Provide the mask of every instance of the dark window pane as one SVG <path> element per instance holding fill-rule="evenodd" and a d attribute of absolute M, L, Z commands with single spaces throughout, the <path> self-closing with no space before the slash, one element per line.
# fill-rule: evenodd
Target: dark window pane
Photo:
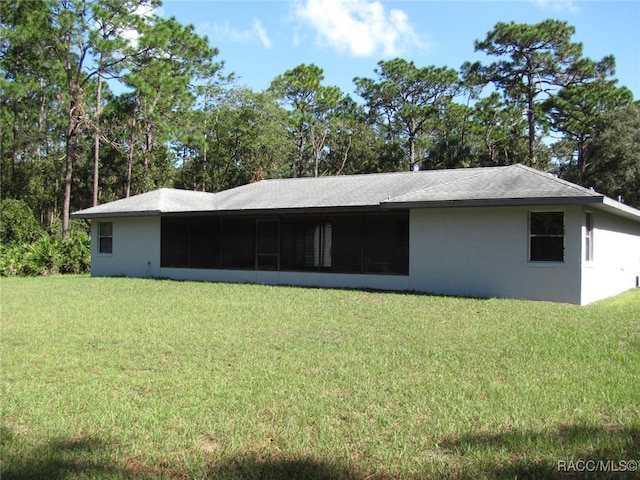
<path fill-rule="evenodd" d="M 191 220 L 190 262 L 190 268 L 203 268 L 210 269 L 219 268 L 220 264 L 220 248 L 219 229 L 220 222 L 219 217 L 193 217 Z"/>
<path fill-rule="evenodd" d="M 255 220 L 253 217 L 245 218 L 223 218 L 221 224 L 221 268 L 232 269 L 255 269 L 255 241 L 254 234 Z"/>
<path fill-rule="evenodd" d="M 190 225 L 189 218 L 171 217 L 166 217 L 161 219 L 161 266 L 167 268 L 185 268 L 189 267 L 189 233 Z"/>
<path fill-rule="evenodd" d="M 297 270 L 304 268 L 304 239 L 305 225 L 304 221 L 286 220 L 282 220 L 281 227 L 280 252 L 281 269 L 286 270 Z"/>
<path fill-rule="evenodd" d="M 531 235 L 564 235 L 564 216 L 563 212 L 531 212 Z"/>
<path fill-rule="evenodd" d="M 274 254 L 278 252 L 278 221 L 257 221 L 257 253 L 267 253 Z"/>
<path fill-rule="evenodd" d="M 112 237 L 101 237 L 99 243 L 99 253 L 112 253 Z"/>
<path fill-rule="evenodd" d="M 564 241 L 563 237 L 531 237 L 531 261 L 563 261 L 563 247 Z"/>
<path fill-rule="evenodd" d="M 369 273 L 408 274 L 409 252 L 408 231 L 409 233 L 408 214 L 366 214 L 365 219 L 364 264 L 364 272 Z"/>
<path fill-rule="evenodd" d="M 564 212 L 530 212 L 530 261 L 564 261 Z"/>
<path fill-rule="evenodd" d="M 307 270 L 316 271 L 320 269 L 326 270 L 332 266 L 332 226 L 330 222 L 316 221 L 310 221 L 303 219 L 283 219 L 281 226 L 281 241 L 280 245 L 281 265 L 281 270 Z"/>
<path fill-rule="evenodd" d="M 343 273 L 362 273 L 363 224 L 363 214 L 357 214 L 355 215 L 342 215 L 330 217 L 333 238 L 332 247 L 332 271 Z"/>
<path fill-rule="evenodd" d="M 112 222 L 100 222 L 99 225 L 99 235 L 102 237 L 111 237 L 112 235 L 112 230 L 113 226 Z"/>

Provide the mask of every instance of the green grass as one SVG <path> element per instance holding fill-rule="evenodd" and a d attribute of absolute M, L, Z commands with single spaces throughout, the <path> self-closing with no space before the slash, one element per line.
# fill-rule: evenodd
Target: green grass
<path fill-rule="evenodd" d="M 131 279 L 56 276 L 45 278 L 10 278 L 1 280 L 2 479 L 71 478 L 147 479 L 280 478 L 373 479 L 582 478 L 588 474 L 557 472 L 559 460 L 640 460 L 640 289 L 587 307 L 526 301 L 469 299 L 391 293 Z M 635 471 L 613 474 L 621 478 L 637 478 Z M 592 478 L 609 477 L 610 473 L 592 472 Z"/>

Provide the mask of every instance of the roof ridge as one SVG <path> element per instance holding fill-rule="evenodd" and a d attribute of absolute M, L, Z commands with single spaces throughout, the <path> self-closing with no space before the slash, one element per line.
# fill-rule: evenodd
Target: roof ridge
<path fill-rule="evenodd" d="M 606 196 L 592 189 L 584 187 L 560 178 L 552 173 L 543 171 L 518 163 L 511 166 L 520 168 L 531 173 L 533 173 L 561 184 L 563 185 L 582 192 L 587 193 L 593 196 L 603 197 Z"/>
<path fill-rule="evenodd" d="M 378 172 L 370 173 L 361 173 L 334 175 L 322 175 L 315 177 L 310 176 L 296 177 L 267 178 L 253 183 L 272 182 L 280 181 L 303 180 L 309 181 L 316 180 L 326 179 L 347 178 L 362 177 L 381 176 L 404 175 L 408 176 L 416 174 L 426 175 L 431 173 L 449 171 L 458 171 L 463 170 L 468 171 L 472 170 L 479 171 L 485 171 L 504 168 L 506 166 L 488 166 L 484 167 L 476 167 L 454 168 L 436 169 L 409 171 Z M 239 186 L 251 185 L 252 183 Z"/>
<path fill-rule="evenodd" d="M 474 174 L 460 178 L 422 188 L 390 198 L 386 201 L 391 202 L 405 196 L 413 195 L 419 192 L 425 192 L 431 189 L 440 188 L 447 185 L 452 185 L 474 178 L 488 174 L 497 169 L 506 168 L 501 166 L 494 166 L 492 167 L 475 167 L 459 169 L 441 169 L 444 170 L 476 170 Z M 428 170 L 431 171 L 441 171 L 439 170 Z"/>

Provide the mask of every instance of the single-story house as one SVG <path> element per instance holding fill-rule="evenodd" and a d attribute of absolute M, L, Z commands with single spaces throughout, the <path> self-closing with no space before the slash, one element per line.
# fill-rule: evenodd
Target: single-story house
<path fill-rule="evenodd" d="M 92 219 L 92 276 L 158 277 L 177 279 L 412 291 L 451 295 L 516 298 L 585 304 L 638 287 L 640 275 L 640 211 L 596 192 L 522 165 L 498 167 L 266 180 L 216 193 L 209 193 L 163 188 L 76 212 L 71 217 Z"/>

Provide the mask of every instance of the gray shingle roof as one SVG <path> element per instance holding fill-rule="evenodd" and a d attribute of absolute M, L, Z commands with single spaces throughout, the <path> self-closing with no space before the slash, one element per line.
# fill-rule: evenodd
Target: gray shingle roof
<path fill-rule="evenodd" d="M 494 167 L 322 177 L 266 180 L 216 193 L 197 192 L 165 188 L 79 211 L 71 215 L 76 218 L 154 215 L 193 212 L 238 212 L 295 211 L 311 209 L 368 208 L 404 208 L 450 206 L 564 204 L 601 204 L 628 216 L 640 218 L 639 211 L 613 201 L 596 192 L 522 165 L 513 165 L 504 167 Z"/>

